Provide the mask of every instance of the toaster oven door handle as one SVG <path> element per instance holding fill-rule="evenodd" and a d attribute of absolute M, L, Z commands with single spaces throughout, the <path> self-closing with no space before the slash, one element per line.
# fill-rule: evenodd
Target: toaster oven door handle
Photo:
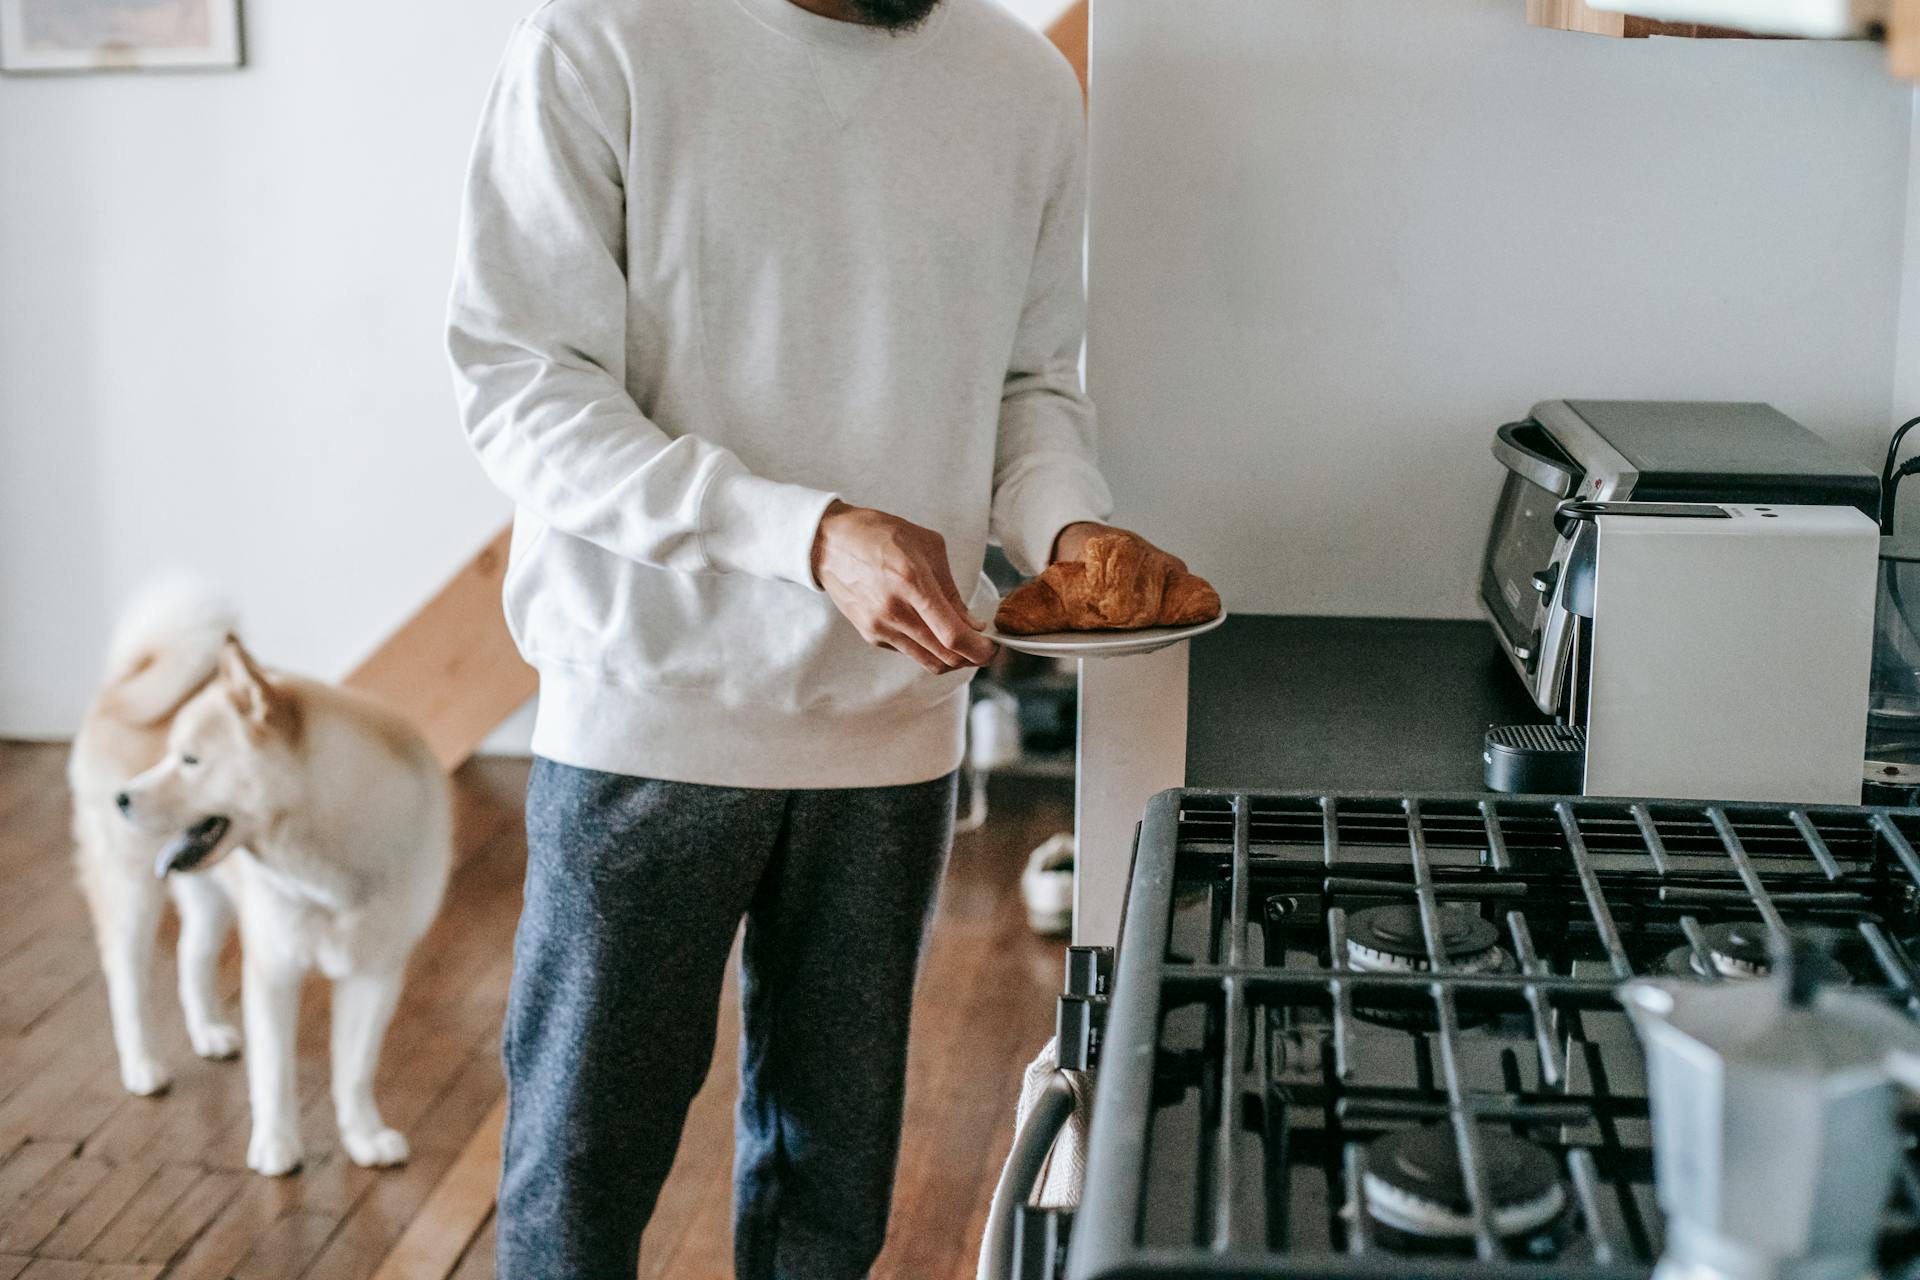
<path fill-rule="evenodd" d="M 1698 519 L 1733 519 L 1732 514 L 1726 508 L 1710 503 L 1679 502 L 1588 501 L 1562 502 L 1555 510 L 1553 518 L 1557 531 L 1564 537 L 1571 537 L 1579 523 L 1593 521 L 1602 516 L 1621 516 Z"/>
<path fill-rule="evenodd" d="M 1492 450 L 1494 455 L 1506 468 L 1561 499 L 1571 494 L 1578 482 L 1579 476 L 1559 461 L 1528 447 L 1520 438 L 1520 431 L 1535 424 L 1525 421 L 1507 423 L 1498 428 Z"/>

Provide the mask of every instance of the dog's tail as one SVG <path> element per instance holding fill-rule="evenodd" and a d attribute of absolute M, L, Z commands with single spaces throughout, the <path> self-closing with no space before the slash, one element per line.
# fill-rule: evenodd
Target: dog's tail
<path fill-rule="evenodd" d="M 136 592 L 118 619 L 109 648 L 106 675 L 107 688 L 120 711 L 133 723 L 151 723 L 170 713 L 214 674 L 222 645 L 237 626 L 237 613 L 225 598 L 201 582 L 187 577 L 168 577 L 152 581 Z"/>

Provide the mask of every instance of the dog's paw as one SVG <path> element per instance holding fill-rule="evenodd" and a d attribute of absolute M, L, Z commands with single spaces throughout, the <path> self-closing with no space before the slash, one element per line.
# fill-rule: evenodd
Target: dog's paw
<path fill-rule="evenodd" d="M 171 1080 L 168 1070 L 159 1060 L 150 1056 L 135 1057 L 121 1062 L 121 1077 L 124 1086 L 129 1093 L 139 1096 L 152 1096 L 163 1092 L 169 1087 Z"/>
<path fill-rule="evenodd" d="M 407 1139 L 399 1132 L 390 1128 L 382 1128 L 357 1132 L 342 1132 L 342 1143 L 351 1160 L 362 1167 L 383 1167 L 401 1164 L 409 1159 L 410 1149 Z"/>
<path fill-rule="evenodd" d="M 291 1173 L 300 1167 L 304 1154 L 300 1140 L 296 1136 L 275 1130 L 255 1130 L 250 1141 L 247 1156 L 247 1164 L 250 1169 L 267 1176 L 281 1176 Z"/>
<path fill-rule="evenodd" d="M 189 1037 L 196 1054 L 203 1058 L 217 1060 L 231 1059 L 239 1055 L 242 1041 L 239 1029 L 228 1023 L 215 1022 L 189 1027 Z"/>

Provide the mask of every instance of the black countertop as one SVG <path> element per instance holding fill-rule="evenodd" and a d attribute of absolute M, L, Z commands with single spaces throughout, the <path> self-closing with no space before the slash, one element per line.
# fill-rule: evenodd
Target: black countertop
<path fill-rule="evenodd" d="M 1489 725 L 1544 721 L 1482 622 L 1238 615 L 1191 645 L 1187 779 L 1190 786 L 1296 790 L 1482 791 L 1482 737 Z"/>

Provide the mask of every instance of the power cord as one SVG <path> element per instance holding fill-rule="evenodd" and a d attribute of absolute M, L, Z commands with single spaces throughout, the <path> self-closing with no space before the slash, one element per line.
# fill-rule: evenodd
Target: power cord
<path fill-rule="evenodd" d="M 1895 430 L 1889 443 L 1881 474 L 1881 489 L 1882 505 L 1881 532 L 1883 536 L 1891 536 L 1895 530 L 1896 499 L 1899 481 L 1920 470 L 1920 454 L 1902 463 L 1897 462 L 1899 450 L 1907 434 L 1920 424 L 1920 416 L 1908 420 Z"/>

